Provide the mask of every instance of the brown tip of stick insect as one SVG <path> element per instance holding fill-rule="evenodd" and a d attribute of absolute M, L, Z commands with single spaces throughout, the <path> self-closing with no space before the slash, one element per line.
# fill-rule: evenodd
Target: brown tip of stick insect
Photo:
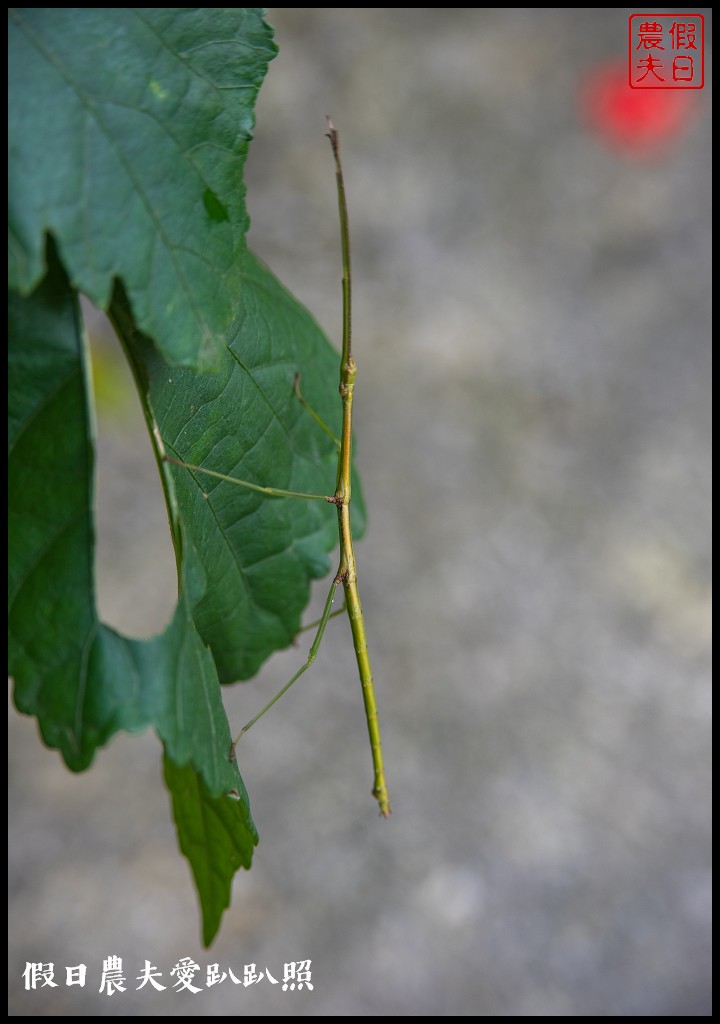
<path fill-rule="evenodd" d="M 333 152 L 336 158 L 338 157 L 338 132 L 333 123 L 330 117 L 326 114 L 326 120 L 328 128 L 327 137 L 330 139 Z"/>

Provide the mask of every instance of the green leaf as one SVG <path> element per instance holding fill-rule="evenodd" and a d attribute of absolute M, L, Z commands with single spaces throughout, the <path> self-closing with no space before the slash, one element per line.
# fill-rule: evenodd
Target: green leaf
<path fill-rule="evenodd" d="M 256 95 L 276 48 L 260 9 L 57 9 L 9 9 L 10 151 L 9 269 L 11 287 L 27 295 L 45 274 L 45 232 L 53 233 L 71 281 L 101 308 L 108 308 L 115 277 L 123 280 L 139 328 L 149 335 L 170 361 L 192 365 L 215 364 L 236 311 L 248 223 L 242 174 L 254 122 L 253 111 Z"/>
<path fill-rule="evenodd" d="M 164 761 L 164 778 L 172 799 L 172 807 L 181 851 L 189 860 L 200 899 L 203 919 L 203 941 L 206 946 L 210 945 L 218 930 L 222 913 L 230 905 L 231 885 L 235 873 L 240 867 L 249 868 L 255 841 L 247 826 L 245 806 L 238 792 L 213 798 L 199 775 L 189 766 L 180 768 L 166 755 Z"/>
<path fill-rule="evenodd" d="M 313 580 L 328 571 L 328 553 L 337 543 L 337 516 L 328 503 L 268 497 L 162 461 L 163 454 L 265 486 L 330 495 L 335 490 L 336 452 L 333 442 L 297 400 L 292 384 L 301 372 L 305 397 L 336 434 L 339 429 L 338 356 L 307 313 L 245 248 L 246 215 L 241 173 L 252 123 L 252 104 L 274 48 L 259 9 L 16 9 L 12 10 L 9 391 L 9 666 L 17 709 L 37 717 L 45 743 L 60 750 L 70 769 L 83 771 L 116 731 L 154 727 L 165 748 L 165 776 L 172 795 L 181 847 L 190 860 L 203 910 L 205 942 L 216 934 L 236 867 L 248 866 L 257 838 L 243 781 L 229 757 L 231 738 L 219 684 L 250 677 L 271 652 L 292 642 Z M 108 309 L 131 363 L 160 468 L 178 566 L 178 606 L 163 634 L 141 641 L 121 636 L 98 620 L 94 590 L 93 443 L 88 364 L 78 302 L 80 290 Z M 356 534 L 363 529 L 363 506 L 357 479 L 354 484 Z"/>
<path fill-rule="evenodd" d="M 328 503 L 269 498 L 168 464 L 162 468 L 179 567 L 180 599 L 172 621 L 162 635 L 143 642 L 123 637 L 98 621 L 94 596 L 92 486 L 94 453 L 86 388 L 88 375 L 77 297 L 50 245 L 47 277 L 28 298 L 10 295 L 9 662 L 18 710 L 37 716 L 46 744 L 60 749 L 69 767 L 81 771 L 116 731 L 155 728 L 175 766 L 188 765 L 202 779 L 210 801 L 236 790 L 244 816 L 244 847 L 256 840 L 246 793 L 236 766 L 228 761 L 231 737 L 217 682 L 250 675 L 271 651 L 292 641 L 308 598 L 310 579 L 327 571 L 327 553 L 337 542 L 336 512 Z M 168 366 L 133 326 L 127 304 L 118 294 L 112 312 L 129 348 L 151 426 L 166 448 L 197 463 L 283 488 L 332 493 L 334 483 L 335 445 L 298 403 L 293 387 L 296 372 L 304 372 L 304 392 L 313 406 L 337 431 L 337 356 L 311 318 L 263 266 L 249 256 L 243 275 L 240 311 L 220 370 L 210 374 Z M 190 856 L 208 926 L 219 905 L 215 879 L 218 871 L 214 845 L 202 854 L 213 870 L 197 868 L 197 850 Z"/>
<path fill-rule="evenodd" d="M 85 386 L 87 381 L 78 299 L 50 247 L 47 277 L 29 298 L 10 295 L 9 366 L 10 377 L 9 542 L 9 672 L 14 678 L 17 709 L 37 716 L 46 744 L 60 749 L 69 767 L 80 771 L 89 765 L 97 748 L 120 729 L 136 731 L 153 724 L 175 766 L 201 777 L 206 802 L 221 801 L 236 793 L 232 815 L 234 841 L 246 852 L 242 864 L 249 866 L 250 852 L 257 839 L 244 786 L 236 765 L 228 760 L 231 738 L 215 666 L 193 623 L 184 566 L 180 559 L 180 599 L 173 619 L 162 635 L 143 641 L 126 638 L 99 622 L 95 606 L 93 563 L 92 477 L 94 456 Z M 214 873 L 226 871 L 226 864 L 214 864 L 215 847 L 205 852 Z M 186 546 L 182 521 L 177 522 L 179 550 Z M 219 921 L 216 898 L 212 896 L 213 920 Z M 202 906 L 210 896 L 201 891 Z"/>

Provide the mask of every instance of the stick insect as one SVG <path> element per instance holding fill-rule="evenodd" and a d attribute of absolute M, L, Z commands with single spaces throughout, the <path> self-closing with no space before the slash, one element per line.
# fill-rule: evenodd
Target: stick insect
<path fill-rule="evenodd" d="M 370 742 L 374 773 L 373 796 L 377 799 L 381 816 L 388 817 L 391 811 L 384 770 L 376 700 L 369 657 L 363 613 L 358 591 L 356 562 L 353 550 L 350 512 L 351 486 L 352 409 L 357 367 L 352 351 L 351 322 L 351 271 L 349 226 L 345 188 L 339 148 L 339 136 L 331 120 L 327 118 L 329 138 L 335 163 L 342 255 L 343 324 L 339 390 L 342 403 L 342 425 L 340 438 L 334 438 L 338 447 L 338 463 L 335 490 L 332 495 L 310 494 L 263 486 L 164 456 L 164 460 L 196 472 L 200 472 L 272 497 L 325 501 L 336 506 L 338 518 L 340 549 L 340 562 L 329 592 L 307 660 L 295 674 L 265 706 L 262 710 L 243 726 L 231 747 L 230 760 L 234 759 L 236 746 L 242 737 L 290 688 L 312 664 L 318 652 L 331 611 L 336 589 L 342 584 L 352 633 L 362 690 Z M 295 391 L 298 399 L 323 428 L 331 433 L 303 397 L 296 376 Z"/>

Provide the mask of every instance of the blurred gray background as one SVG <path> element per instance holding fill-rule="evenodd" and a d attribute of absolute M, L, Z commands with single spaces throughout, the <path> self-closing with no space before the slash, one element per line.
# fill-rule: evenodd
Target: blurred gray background
<path fill-rule="evenodd" d="M 10 715 L 10 1015 L 509 1015 L 710 1015 L 709 611 L 710 607 L 710 85 L 690 95 L 682 116 L 649 153 L 618 146 L 585 118 L 580 97 L 603 62 L 626 60 L 628 9 L 269 9 L 280 50 L 261 92 L 247 176 L 252 245 L 337 342 L 340 333 L 339 250 L 333 172 L 323 119 L 330 112 L 342 134 L 354 248 L 357 453 L 371 519 L 357 552 L 394 812 L 389 822 L 377 818 L 365 724 L 347 623 L 333 622 L 313 671 L 243 740 L 240 761 L 261 838 L 253 870 L 239 875 L 218 942 L 203 951 L 190 871 L 178 852 L 154 736 L 117 737 L 85 776 L 71 776 L 39 742 L 34 721 Z M 173 607 L 174 571 L 161 492 L 141 418 L 115 367 L 116 350 L 100 345 L 99 588 L 105 620 L 137 636 L 162 629 Z M 281 978 L 284 962 L 312 959 L 314 991 L 284 992 L 266 980 L 245 989 L 227 981 L 196 996 L 173 991 L 170 970 L 184 956 L 240 974 L 247 963 Z M 244 722 L 304 659 L 305 644 L 273 658 L 254 682 L 225 691 L 232 725 Z M 98 994 L 103 957 L 123 956 L 129 991 L 110 997 Z M 60 987 L 24 992 L 25 962 L 54 962 Z M 134 991 L 145 958 L 162 971 L 166 992 Z M 65 987 L 65 967 L 87 963 L 87 987 Z"/>

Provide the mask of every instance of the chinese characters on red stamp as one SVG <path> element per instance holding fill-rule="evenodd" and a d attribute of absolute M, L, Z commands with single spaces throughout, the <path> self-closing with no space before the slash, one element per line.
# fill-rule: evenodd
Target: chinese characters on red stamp
<path fill-rule="evenodd" d="M 704 87 L 704 15 L 685 12 L 678 14 L 632 14 L 629 19 L 629 85 L 635 89 L 700 89 Z"/>

